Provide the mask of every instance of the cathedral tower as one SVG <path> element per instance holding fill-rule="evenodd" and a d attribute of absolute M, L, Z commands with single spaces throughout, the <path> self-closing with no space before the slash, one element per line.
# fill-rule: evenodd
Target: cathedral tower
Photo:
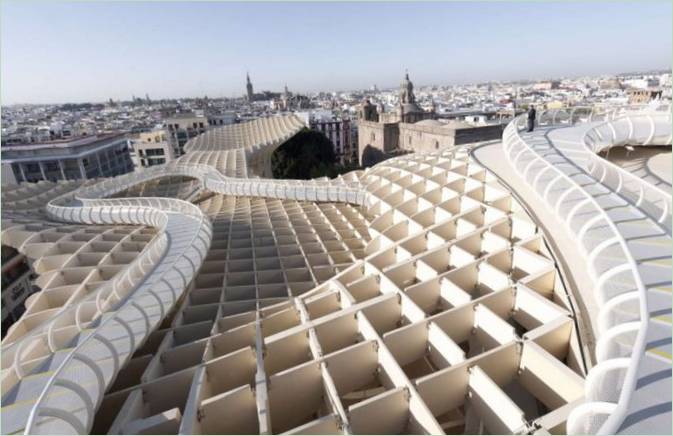
<path fill-rule="evenodd" d="M 252 101 L 254 95 L 253 90 L 253 86 L 250 80 L 249 73 L 246 73 L 246 85 L 247 97 L 248 101 Z"/>

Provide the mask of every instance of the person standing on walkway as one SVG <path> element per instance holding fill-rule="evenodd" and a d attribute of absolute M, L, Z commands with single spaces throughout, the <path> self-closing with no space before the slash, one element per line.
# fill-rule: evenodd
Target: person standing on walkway
<path fill-rule="evenodd" d="M 536 111 L 534 106 L 530 104 L 527 115 L 527 131 L 531 133 L 534 129 L 535 122 L 536 116 Z"/>

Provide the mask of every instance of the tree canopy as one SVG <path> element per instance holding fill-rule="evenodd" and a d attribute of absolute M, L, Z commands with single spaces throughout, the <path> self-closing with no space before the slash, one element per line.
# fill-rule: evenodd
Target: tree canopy
<path fill-rule="evenodd" d="M 326 176 L 333 177 L 352 169 L 337 164 L 333 146 L 330 140 L 321 133 L 304 128 L 289 140 L 274 151 L 271 157 L 271 165 L 274 178 L 293 179 L 308 179 Z"/>

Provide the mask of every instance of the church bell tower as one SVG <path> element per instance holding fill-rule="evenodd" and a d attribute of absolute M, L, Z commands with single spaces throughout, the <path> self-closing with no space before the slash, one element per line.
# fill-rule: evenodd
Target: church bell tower
<path fill-rule="evenodd" d="M 252 101 L 254 95 L 253 90 L 253 86 L 250 79 L 249 74 L 250 73 L 246 73 L 246 85 L 247 97 L 248 101 Z"/>

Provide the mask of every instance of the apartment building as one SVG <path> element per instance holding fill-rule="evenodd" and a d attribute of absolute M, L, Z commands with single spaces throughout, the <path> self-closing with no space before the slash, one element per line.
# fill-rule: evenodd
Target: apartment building
<path fill-rule="evenodd" d="M 163 129 L 140 133 L 136 139 L 132 140 L 133 155 L 132 158 L 136 168 L 144 168 L 156 165 L 164 164 L 173 161 L 175 157 L 174 150 L 167 140 L 167 136 L 165 131 Z"/>
<path fill-rule="evenodd" d="M 209 127 L 208 118 L 201 114 L 197 114 L 193 112 L 176 114 L 166 119 L 164 123 L 166 131 L 166 135 L 168 142 L 173 149 L 174 155 L 179 157 L 184 154 L 184 145 L 191 139 L 206 131 Z"/>
<path fill-rule="evenodd" d="M 354 126 L 351 119 L 334 115 L 330 110 L 321 110 L 317 111 L 299 112 L 297 114 L 311 130 L 317 131 L 323 134 L 332 142 L 336 158 L 341 164 L 345 164 L 357 161 L 357 144 L 356 137 L 353 133 Z"/>

